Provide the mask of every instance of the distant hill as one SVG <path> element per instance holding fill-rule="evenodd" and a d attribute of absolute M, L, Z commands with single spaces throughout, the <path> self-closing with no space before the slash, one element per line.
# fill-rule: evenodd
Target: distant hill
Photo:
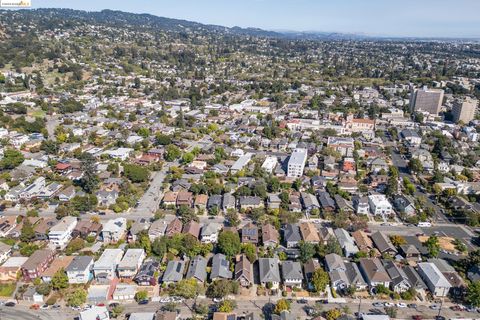
<path fill-rule="evenodd" d="M 23 16 L 31 21 L 35 21 L 41 26 L 48 28 L 52 26 L 49 24 L 57 19 L 64 19 L 69 20 L 73 23 L 76 21 L 81 22 L 102 24 L 120 28 L 129 25 L 141 28 L 152 29 L 158 29 L 163 31 L 180 32 L 190 31 L 205 32 L 261 37 L 296 39 L 319 40 L 338 39 L 358 39 L 366 37 L 352 34 L 313 32 L 287 32 L 270 31 L 257 28 L 226 27 L 222 26 L 205 24 L 184 20 L 161 17 L 149 14 L 138 14 L 112 10 L 95 11 L 93 12 L 69 9 L 31 9 L 29 10 L 10 11 Z M 4 10 L 0 10 L 7 14 L 8 17 L 9 12 Z"/>

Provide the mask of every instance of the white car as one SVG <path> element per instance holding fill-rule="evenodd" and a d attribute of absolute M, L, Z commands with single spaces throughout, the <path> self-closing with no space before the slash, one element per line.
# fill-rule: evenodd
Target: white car
<path fill-rule="evenodd" d="M 398 303 L 395 305 L 399 308 L 407 308 L 407 304 L 405 303 Z"/>
<path fill-rule="evenodd" d="M 386 307 L 393 307 L 396 305 L 393 303 L 389 302 L 385 302 L 384 305 Z"/>

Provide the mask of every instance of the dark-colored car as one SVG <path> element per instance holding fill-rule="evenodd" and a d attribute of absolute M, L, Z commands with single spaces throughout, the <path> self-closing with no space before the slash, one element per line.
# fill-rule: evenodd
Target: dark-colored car
<path fill-rule="evenodd" d="M 417 308 L 417 304 L 411 303 L 412 304 L 408 304 L 407 307 L 409 308 L 416 309 Z"/>
<path fill-rule="evenodd" d="M 15 307 L 16 305 L 16 303 L 14 302 L 9 302 L 5 303 L 5 306 L 10 307 Z"/>
<path fill-rule="evenodd" d="M 305 299 L 301 299 L 297 300 L 297 303 L 302 304 L 306 304 L 307 302 L 307 300 Z"/>
<path fill-rule="evenodd" d="M 145 299 L 146 300 L 141 300 L 137 303 L 140 305 L 145 305 L 149 303 L 149 300 Z"/>

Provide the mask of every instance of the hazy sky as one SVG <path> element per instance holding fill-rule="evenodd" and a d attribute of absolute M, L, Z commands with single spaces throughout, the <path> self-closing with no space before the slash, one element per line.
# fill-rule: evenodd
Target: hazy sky
<path fill-rule="evenodd" d="M 480 37 L 480 0 L 285 0 L 120 0 L 31 0 L 34 8 L 48 8 L 55 7 L 80 9 L 94 11 L 105 9 L 112 9 L 138 13 L 148 13 L 160 16 L 183 19 L 205 23 L 227 26 L 255 27 L 272 30 L 323 31 L 331 32 L 360 33 L 372 35 L 452 37 Z"/>

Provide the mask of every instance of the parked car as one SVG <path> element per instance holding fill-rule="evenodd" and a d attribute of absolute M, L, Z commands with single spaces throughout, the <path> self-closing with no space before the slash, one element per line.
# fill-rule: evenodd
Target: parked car
<path fill-rule="evenodd" d="M 410 308 L 416 309 L 417 308 L 417 304 L 413 303 L 409 304 L 408 303 L 407 307 Z"/>
<path fill-rule="evenodd" d="M 383 303 L 379 302 L 374 302 L 372 305 L 375 307 L 382 307 L 385 305 Z"/>
<path fill-rule="evenodd" d="M 393 307 L 396 305 L 393 303 L 389 302 L 385 302 L 384 305 L 386 307 Z"/>
<path fill-rule="evenodd" d="M 436 304 L 433 304 L 428 307 L 433 310 L 438 310 L 440 309 L 440 305 Z"/>
<path fill-rule="evenodd" d="M 145 305 L 149 303 L 149 300 L 147 299 L 143 299 L 145 300 L 141 300 L 137 303 L 140 305 Z"/>
<path fill-rule="evenodd" d="M 413 315 L 412 318 L 412 320 L 422 320 L 422 317 L 419 315 Z"/>
<path fill-rule="evenodd" d="M 11 302 L 7 302 L 6 301 L 5 306 L 10 307 L 14 307 L 17 305 L 15 304 L 17 303 L 13 302 L 9 301 Z"/>
<path fill-rule="evenodd" d="M 39 308 L 42 310 L 47 310 L 51 307 L 47 304 L 44 304 Z"/>
<path fill-rule="evenodd" d="M 297 300 L 297 303 L 302 304 L 306 304 L 307 302 L 307 300 L 305 299 L 301 299 Z"/>
<path fill-rule="evenodd" d="M 407 304 L 405 303 L 398 303 L 395 305 L 399 308 L 407 308 Z"/>
<path fill-rule="evenodd" d="M 40 306 L 38 304 L 34 304 L 30 306 L 30 309 L 35 310 L 39 310 L 40 308 Z"/>

